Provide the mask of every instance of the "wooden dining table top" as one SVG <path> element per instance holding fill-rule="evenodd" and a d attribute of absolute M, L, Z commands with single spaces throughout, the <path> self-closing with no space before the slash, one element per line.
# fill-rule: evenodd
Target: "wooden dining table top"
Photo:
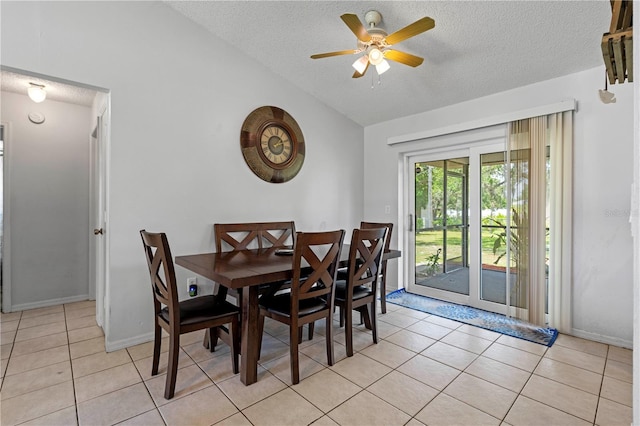
<path fill-rule="evenodd" d="M 292 278 L 292 255 L 277 254 L 278 248 L 271 247 L 264 249 L 253 249 L 214 253 L 206 253 L 176 256 L 175 263 L 189 270 L 229 288 L 239 288 L 273 282 L 288 280 Z M 349 245 L 342 245 L 340 265 L 345 267 L 349 254 Z M 402 252 L 393 249 L 382 254 L 385 260 L 400 257 Z"/>

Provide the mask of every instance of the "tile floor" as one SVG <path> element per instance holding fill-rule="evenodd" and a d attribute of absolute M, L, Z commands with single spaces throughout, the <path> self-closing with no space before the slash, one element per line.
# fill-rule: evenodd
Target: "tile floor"
<path fill-rule="evenodd" d="M 169 401 L 163 398 L 164 380 L 161 357 L 161 376 L 150 377 L 152 346 L 148 343 L 106 354 L 101 329 L 95 325 L 95 306 L 91 301 L 1 315 L 1 424 L 58 425 L 213 425 L 422 425 L 579 425 L 630 425 L 632 413 L 632 351 L 561 334 L 552 348 L 546 347 L 390 304 L 386 315 L 379 315 L 379 343 L 373 346 L 370 334 L 359 325 L 354 334 L 355 356 L 345 358 L 344 332 L 335 326 L 335 353 L 338 361 L 331 368 L 326 365 L 324 327 L 318 322 L 315 339 L 301 344 L 301 383 L 291 387 L 286 326 L 267 320 L 257 383 L 246 388 L 232 372 L 228 348 L 222 343 L 213 354 L 202 348 L 203 331 L 183 335 L 175 398 Z"/>

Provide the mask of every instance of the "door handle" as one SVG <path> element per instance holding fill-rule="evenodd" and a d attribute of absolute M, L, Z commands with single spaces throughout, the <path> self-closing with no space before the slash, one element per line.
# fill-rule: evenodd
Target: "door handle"
<path fill-rule="evenodd" d="M 103 228 L 97 228 L 99 229 L 94 229 L 93 231 L 94 235 L 103 235 Z"/>
<path fill-rule="evenodd" d="M 409 231 L 412 232 L 413 230 L 414 225 L 413 220 L 413 214 L 409 214 Z"/>

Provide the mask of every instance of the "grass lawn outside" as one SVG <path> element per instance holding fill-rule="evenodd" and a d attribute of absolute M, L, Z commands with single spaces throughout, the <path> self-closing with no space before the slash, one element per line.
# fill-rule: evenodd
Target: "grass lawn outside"
<path fill-rule="evenodd" d="M 443 230 L 430 230 L 416 232 L 416 265 L 424 265 L 428 263 L 428 258 L 436 253 L 439 248 L 444 249 L 443 244 Z M 493 265 L 500 253 L 496 254 L 493 253 L 494 238 L 491 233 L 496 232 L 495 228 L 482 228 L 482 263 L 485 264 Z M 462 231 L 450 231 L 447 232 L 447 257 L 450 259 L 462 256 Z M 506 267 L 506 256 L 503 256 L 496 265 Z M 443 260 L 441 256 L 437 263 L 442 264 Z"/>

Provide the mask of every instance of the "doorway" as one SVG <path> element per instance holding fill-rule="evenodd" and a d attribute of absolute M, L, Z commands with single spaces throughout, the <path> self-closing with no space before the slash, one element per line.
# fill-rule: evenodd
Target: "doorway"
<path fill-rule="evenodd" d="M 4 127 L 3 154 L 4 206 L 2 274 L 2 311 L 9 312 L 97 298 L 97 277 L 89 273 L 89 258 L 100 265 L 103 278 L 106 270 L 105 249 L 101 255 L 87 249 L 91 244 L 96 221 L 87 206 L 97 203 L 97 199 L 106 200 L 106 192 L 93 196 L 93 187 L 88 184 L 89 169 L 94 170 L 96 159 L 106 158 L 109 131 L 104 131 L 105 147 L 96 158 L 89 156 L 91 126 L 97 122 L 96 115 L 108 109 L 109 97 L 108 90 L 3 66 L 1 66 L 3 99 L 7 109 L 3 109 L 3 118 L 11 128 L 11 134 L 7 136 L 7 126 Z M 16 214 L 11 218 L 9 214 L 12 210 L 22 212 L 31 205 L 51 205 L 50 193 L 68 201 L 47 209 L 27 209 L 31 212 L 43 211 L 49 223 L 57 217 L 64 222 L 64 227 L 55 225 L 46 228 L 50 234 L 64 234 L 63 242 L 55 238 L 40 237 L 49 245 L 54 241 L 71 245 L 73 249 L 47 249 L 44 244 L 34 246 L 30 242 L 38 240 L 25 235 L 24 220 L 40 224 L 32 215 Z M 43 103 L 37 103 L 27 98 L 26 88 L 31 83 L 44 85 L 48 95 Z M 35 196 L 26 194 L 40 194 L 31 183 L 46 173 L 54 177 L 46 181 L 49 189 L 45 204 Z M 44 261 L 34 266 L 25 266 L 24 257 L 12 256 L 18 248 L 20 254 L 36 250 Z M 58 286 L 53 284 L 58 281 L 27 279 L 33 275 L 57 277 L 64 274 L 70 278 Z M 21 227 L 21 240 L 12 244 L 9 238 L 11 227 Z M 34 111 L 45 119 L 38 122 L 24 119 Z M 10 204 L 12 191 L 20 193 L 19 203 Z M 103 167 L 100 172 L 102 181 L 106 182 L 107 168 Z M 109 129 L 108 113 L 103 127 Z M 33 171 L 33 179 L 24 179 Z M 107 211 L 106 202 L 99 211 Z M 103 280 L 101 295 L 106 293 Z M 83 197 L 76 204 L 74 196 Z M 77 220 L 70 224 L 69 216 Z M 36 163 L 41 168 L 32 170 Z M 101 300 L 96 305 L 105 306 Z M 72 216 L 69 209 L 76 209 Z M 37 156 L 36 161 L 29 160 Z"/>
<path fill-rule="evenodd" d="M 509 247 L 504 238 L 508 183 L 505 138 L 487 141 L 460 149 L 448 151 L 427 152 L 408 156 L 408 208 L 412 217 L 407 237 L 409 257 L 407 288 L 410 292 L 503 314 L 507 313 L 507 299 L 510 272 L 507 263 Z"/>

